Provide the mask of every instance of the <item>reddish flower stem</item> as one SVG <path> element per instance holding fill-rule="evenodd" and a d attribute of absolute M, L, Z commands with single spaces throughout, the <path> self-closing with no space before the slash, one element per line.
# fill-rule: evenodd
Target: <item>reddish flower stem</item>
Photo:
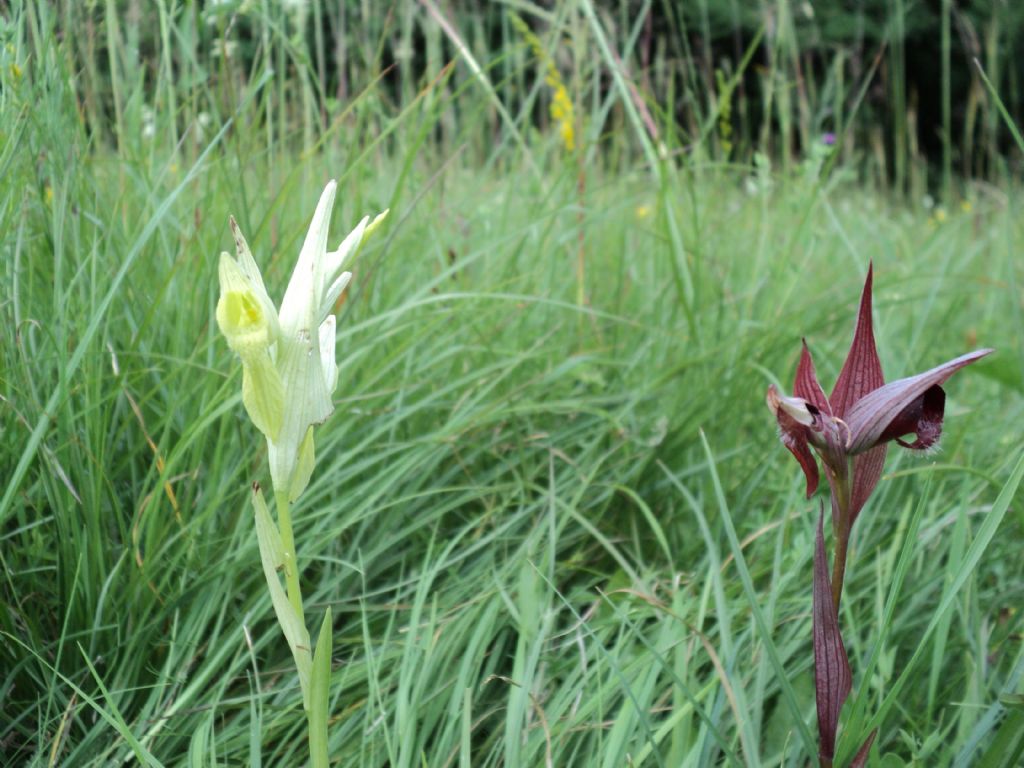
<path fill-rule="evenodd" d="M 832 584 L 832 588 L 833 604 L 838 615 L 844 580 L 849 530 L 848 525 L 844 532 L 837 532 L 833 565 Z"/>

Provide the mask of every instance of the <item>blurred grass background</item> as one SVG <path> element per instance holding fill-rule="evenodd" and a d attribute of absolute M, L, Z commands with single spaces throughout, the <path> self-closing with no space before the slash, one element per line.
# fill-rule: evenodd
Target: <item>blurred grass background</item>
<path fill-rule="evenodd" d="M 246 489 L 267 476 L 264 446 L 241 409 L 239 367 L 211 322 L 218 292 L 215 263 L 234 213 L 279 298 L 323 183 L 339 179 L 332 243 L 364 214 L 391 207 L 388 228 L 362 254 L 338 320 L 342 370 L 334 417 L 318 431 L 319 466 L 294 516 L 304 580 L 316 611 L 330 603 L 335 619 L 331 754 L 339 766 L 804 766 L 814 752 L 809 605 L 815 503 L 803 500 L 800 472 L 778 443 L 762 394 L 772 380 L 788 389 L 802 336 L 809 340 L 826 386 L 842 365 L 868 260 L 876 265 L 876 332 L 887 377 L 905 376 L 980 345 L 999 353 L 951 380 L 942 452 L 920 458 L 892 450 L 885 477 L 857 526 L 842 620 L 855 678 L 841 746 L 847 756 L 878 723 L 877 764 L 1015 766 L 1022 743 L 1021 511 L 1008 502 L 1021 443 L 1020 151 L 972 59 L 977 58 L 1013 121 L 1019 114 L 1021 12 L 1013 3 L 863 3 L 615 2 L 451 4 L 423 2 L 72 2 L 0 4 L 0 286 L 0 755 L 6 765 L 297 765 L 305 760 L 304 723 L 289 659 L 262 582 Z"/>

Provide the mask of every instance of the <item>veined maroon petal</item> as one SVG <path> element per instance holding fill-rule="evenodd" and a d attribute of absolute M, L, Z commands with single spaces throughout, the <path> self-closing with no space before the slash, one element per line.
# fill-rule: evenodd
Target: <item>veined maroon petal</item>
<path fill-rule="evenodd" d="M 944 413 L 945 391 L 937 385 L 930 388 L 908 406 L 893 420 L 879 438 L 884 441 L 894 439 L 903 447 L 916 450 L 924 450 L 935 444 L 941 435 Z M 917 436 L 912 444 L 898 438 L 913 433 Z"/>
<path fill-rule="evenodd" d="M 780 437 L 783 444 L 794 456 L 798 461 L 805 475 L 806 481 L 806 491 L 807 499 L 811 497 L 817 489 L 819 482 L 819 473 L 817 463 L 808 445 L 806 438 L 796 434 L 788 432 L 782 427 Z M 805 426 L 799 428 L 805 430 Z"/>
<path fill-rule="evenodd" d="M 883 443 L 853 458 L 853 479 L 851 491 L 851 524 L 857 517 L 879 481 L 883 471 L 888 446 Z"/>
<path fill-rule="evenodd" d="M 821 759 L 831 761 L 833 757 L 840 711 L 851 689 L 852 678 L 847 656 L 838 625 L 838 618 L 833 601 L 823 537 L 823 513 L 819 513 L 814 560 L 813 605 L 812 615 L 816 698 L 819 732 L 819 752 Z"/>
<path fill-rule="evenodd" d="M 817 462 L 808 446 L 808 427 L 800 423 L 779 406 L 780 394 L 775 386 L 771 385 L 768 390 L 766 399 L 769 407 L 775 414 L 780 431 L 780 438 L 783 444 L 795 457 L 803 470 L 806 480 L 806 492 L 808 499 L 812 496 L 819 484 L 819 472 Z"/>
<path fill-rule="evenodd" d="M 853 340 L 844 364 L 830 398 L 833 414 L 844 419 L 856 402 L 869 393 L 883 386 L 884 379 L 873 333 L 872 316 L 872 299 L 873 265 L 870 265 L 862 293 Z"/>
<path fill-rule="evenodd" d="M 832 408 L 818 380 L 812 358 L 806 341 L 802 341 L 802 349 L 800 359 L 798 363 L 794 385 L 794 395 L 803 398 L 815 406 L 821 411 L 832 416 Z"/>
<path fill-rule="evenodd" d="M 851 454 L 861 453 L 879 443 L 883 434 L 904 410 L 931 388 L 942 384 L 956 371 L 992 352 L 992 349 L 982 349 L 961 356 L 916 376 L 895 381 L 871 392 L 856 402 L 845 419 L 850 430 L 850 439 L 847 451 Z"/>

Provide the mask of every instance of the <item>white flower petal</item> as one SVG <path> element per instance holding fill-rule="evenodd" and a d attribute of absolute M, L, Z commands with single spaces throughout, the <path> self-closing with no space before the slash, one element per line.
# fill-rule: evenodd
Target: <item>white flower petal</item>
<path fill-rule="evenodd" d="M 271 325 L 273 336 L 275 340 L 279 332 L 278 320 L 276 307 L 268 294 L 260 271 L 251 253 L 250 249 L 233 216 L 228 219 L 236 247 L 237 259 L 237 265 L 239 269 L 249 280 L 251 289 L 262 305 Z"/>
<path fill-rule="evenodd" d="M 314 214 L 297 262 L 281 304 L 280 319 L 282 334 L 296 337 L 301 331 L 312 332 L 316 324 L 313 312 L 318 311 L 325 280 L 323 271 L 330 215 L 334 202 L 336 190 L 336 182 L 332 180 L 325 187 Z"/>
<path fill-rule="evenodd" d="M 324 273 L 327 280 L 332 280 L 337 273 L 354 254 L 362 243 L 364 239 L 370 216 L 364 216 L 357 226 L 349 233 L 335 251 L 327 253 L 325 264 Z"/>
<path fill-rule="evenodd" d="M 327 291 L 322 302 L 317 316 L 321 318 L 326 318 L 330 316 L 335 303 L 350 281 L 352 276 L 352 272 L 343 272 Z"/>
<path fill-rule="evenodd" d="M 272 443 L 270 455 L 272 476 L 275 488 L 289 488 L 298 458 L 298 450 L 308 428 L 325 420 L 334 411 L 321 362 L 319 332 L 315 341 L 310 333 L 302 331 L 296 338 L 282 337 L 278 343 L 277 366 L 280 372 L 286 399 L 285 412 L 278 439 Z"/>
<path fill-rule="evenodd" d="M 800 424 L 807 426 L 811 425 L 815 419 L 809 410 L 807 401 L 802 398 L 796 397 L 780 396 L 778 398 L 778 407 L 780 408 Z"/>
<path fill-rule="evenodd" d="M 322 369 L 324 373 L 326 389 L 328 393 L 333 393 L 336 389 L 338 378 L 338 367 L 335 360 L 336 336 L 336 323 L 334 315 L 329 315 L 319 328 L 319 343 Z"/>

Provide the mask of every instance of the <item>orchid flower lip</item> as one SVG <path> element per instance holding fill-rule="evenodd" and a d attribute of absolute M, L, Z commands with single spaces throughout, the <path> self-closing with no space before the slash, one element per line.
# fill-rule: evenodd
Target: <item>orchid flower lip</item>
<path fill-rule="evenodd" d="M 783 410 L 796 421 L 805 426 L 809 426 L 814 423 L 815 418 L 818 414 L 818 410 L 811 404 L 801 398 L 793 397 L 779 396 L 779 407 Z"/>

